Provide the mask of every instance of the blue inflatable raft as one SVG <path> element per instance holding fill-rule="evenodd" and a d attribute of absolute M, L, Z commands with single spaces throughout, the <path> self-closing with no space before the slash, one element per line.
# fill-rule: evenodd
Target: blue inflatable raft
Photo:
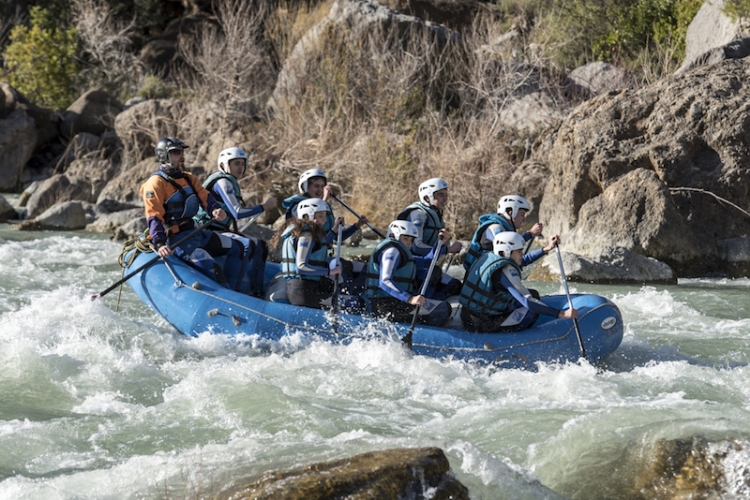
<path fill-rule="evenodd" d="M 167 257 L 166 262 L 160 260 L 129 279 L 128 283 L 141 300 L 183 334 L 194 335 L 205 332 L 228 335 L 256 335 L 264 339 L 277 340 L 288 334 L 303 332 L 333 341 L 346 342 L 356 338 L 372 338 L 373 331 L 382 332 L 383 338 L 400 339 L 408 332 L 410 325 L 389 323 L 369 317 L 340 313 L 334 322 L 331 312 L 258 299 L 223 287 L 207 276 L 175 257 Z M 582 356 L 573 321 L 542 316 L 531 329 L 514 333 L 471 333 L 462 329 L 456 305 L 451 320 L 445 327 L 416 326 L 413 332 L 413 351 L 417 354 L 440 358 L 450 357 L 503 367 L 535 369 L 537 363 L 576 362 Z M 593 364 L 600 362 L 617 349 L 623 338 L 623 323 L 619 308 L 605 297 L 583 294 L 572 296 L 573 304 L 579 312 L 579 326 L 588 361 Z M 558 309 L 566 307 L 568 298 L 562 294 L 542 297 L 544 302 Z M 155 256 L 151 253 L 140 253 L 124 271 L 134 270 Z M 278 265 L 268 263 L 266 277 L 268 281 L 278 269 Z"/>

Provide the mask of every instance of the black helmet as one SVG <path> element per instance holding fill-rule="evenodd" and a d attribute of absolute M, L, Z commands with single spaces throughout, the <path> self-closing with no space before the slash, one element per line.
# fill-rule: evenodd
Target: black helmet
<path fill-rule="evenodd" d="M 173 150 L 180 149 L 185 149 L 189 147 L 179 139 L 172 136 L 160 138 L 155 147 L 155 154 L 158 162 L 162 163 L 171 164 L 171 159 L 168 153 Z"/>

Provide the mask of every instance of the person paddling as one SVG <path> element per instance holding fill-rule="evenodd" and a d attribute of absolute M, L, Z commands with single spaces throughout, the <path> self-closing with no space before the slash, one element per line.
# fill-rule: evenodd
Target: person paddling
<path fill-rule="evenodd" d="M 458 254 L 462 248 L 462 244 L 458 241 L 451 243 L 451 233 L 445 226 L 443 219 L 443 211 L 446 207 L 448 202 L 448 184 L 443 178 L 433 178 L 420 183 L 418 190 L 419 200 L 403 209 L 396 219 L 410 221 L 416 226 L 418 234 L 412 247 L 412 253 L 416 256 L 430 260 L 439 239 L 443 241 L 442 253 Z M 435 273 L 431 280 L 435 283 L 435 298 L 443 298 L 457 294 L 461 286 L 460 280 L 442 274 L 440 268 L 436 268 Z"/>
<path fill-rule="evenodd" d="M 337 279 L 342 271 L 340 263 L 328 257 L 329 246 L 325 239 L 324 226 L 330 208 L 326 202 L 319 198 L 311 198 L 300 202 L 296 212 L 298 217 L 287 220 L 287 225 L 278 231 L 271 242 L 272 246 L 282 245 L 282 275 L 286 282 L 287 298 L 291 304 L 319 309 L 329 305 L 334 291 L 333 279 Z"/>
<path fill-rule="evenodd" d="M 538 295 L 529 290 L 523 285 L 520 271 L 525 241 L 522 236 L 514 231 L 497 233 L 493 242 L 493 251 L 483 255 L 471 266 L 466 276 L 459 298 L 461 306 L 461 319 L 465 329 L 472 332 L 488 333 L 493 332 L 510 332 L 523 330 L 533 325 L 540 315 L 544 315 L 559 318 L 573 319 L 579 317 L 576 309 L 559 310 L 547 305 L 540 300 Z M 560 240 L 559 236 L 555 235 L 548 246 L 543 249 L 547 252 L 553 250 Z"/>
<path fill-rule="evenodd" d="M 369 257 L 366 292 L 375 316 L 383 317 L 395 322 L 411 322 L 416 308 L 420 306 L 419 322 L 435 326 L 441 326 L 449 319 L 451 312 L 450 305 L 443 301 L 430 301 L 418 292 L 419 283 L 416 277 L 418 264 L 411 251 L 418 232 L 415 224 L 409 221 L 396 220 L 389 225 L 387 238 L 380 243 Z"/>
<path fill-rule="evenodd" d="M 264 277 L 265 265 L 268 252 L 266 243 L 261 239 L 238 233 L 237 220 L 255 216 L 277 207 L 277 201 L 275 197 L 268 197 L 262 204 L 250 207 L 245 206 L 238 179 L 244 176 L 247 166 L 247 157 L 245 151 L 238 147 L 231 147 L 221 151 L 217 160 L 217 167 L 218 171 L 207 178 L 203 185 L 217 199 L 219 204 L 228 215 L 223 221 L 211 221 L 210 229 L 220 232 L 224 236 L 237 240 L 243 245 L 249 271 L 244 274 L 240 286 L 240 291 L 258 297 L 262 297 L 264 293 Z M 199 222 L 205 222 L 211 218 L 202 208 L 195 219 Z"/>
<path fill-rule="evenodd" d="M 498 201 L 496 213 L 485 214 L 479 217 L 479 225 L 473 236 L 463 265 L 466 270 L 483 255 L 492 251 L 494 238 L 498 234 L 505 231 L 511 231 L 516 232 L 523 225 L 530 210 L 530 204 L 524 197 L 517 195 L 504 195 Z M 523 233 L 524 240 L 528 242 L 533 238 L 541 235 L 543 230 L 543 223 L 537 222 L 530 230 Z M 542 251 L 536 250 L 525 255 L 521 265 L 526 266 L 534 262 L 543 256 Z"/>
<path fill-rule="evenodd" d="M 158 170 L 152 174 L 140 188 L 140 193 L 143 198 L 150 239 L 159 256 L 164 257 L 174 254 L 180 258 L 194 264 L 202 270 L 216 277 L 218 281 L 238 291 L 240 285 L 244 252 L 242 244 L 208 230 L 202 230 L 175 249 L 169 244 L 181 234 L 186 234 L 192 230 L 195 224 L 193 219 L 201 207 L 217 220 L 222 221 L 227 218 L 227 214 L 214 198 L 191 173 L 185 171 L 185 161 L 184 150 L 189 147 L 175 136 L 160 138 L 155 147 L 155 154 L 160 166 Z M 223 268 L 218 266 L 213 257 L 226 256 Z"/>

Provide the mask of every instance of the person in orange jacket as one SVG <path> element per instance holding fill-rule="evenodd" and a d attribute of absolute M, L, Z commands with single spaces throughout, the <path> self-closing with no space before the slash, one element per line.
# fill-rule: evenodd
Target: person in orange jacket
<path fill-rule="evenodd" d="M 219 282 L 238 291 L 245 268 L 244 249 L 241 243 L 212 231 L 202 230 L 175 249 L 170 244 L 178 234 L 193 230 L 195 224 L 193 218 L 202 207 L 217 220 L 223 220 L 228 216 L 210 192 L 206 190 L 194 175 L 185 171 L 185 162 L 184 151 L 188 146 L 178 138 L 170 136 L 162 138 L 157 142 L 155 149 L 156 158 L 160 165 L 159 169 L 151 175 L 141 187 L 140 192 L 144 202 L 147 221 L 151 241 L 159 256 L 164 257 L 174 254 L 182 259 L 197 265 L 202 270 L 213 274 Z M 223 268 L 216 263 L 213 257 L 226 256 Z"/>

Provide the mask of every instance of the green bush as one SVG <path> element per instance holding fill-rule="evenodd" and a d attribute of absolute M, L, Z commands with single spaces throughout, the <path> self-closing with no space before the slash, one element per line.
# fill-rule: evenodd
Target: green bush
<path fill-rule="evenodd" d="M 594 56 L 602 60 L 631 62 L 637 59 L 640 52 L 654 45 L 671 44 L 677 46 L 672 56 L 677 62 L 684 56 L 685 40 L 687 28 L 703 2 L 702 0 L 640 0 L 631 5 L 625 6 L 620 10 L 610 32 L 593 43 Z"/>
<path fill-rule="evenodd" d="M 3 53 L 5 61 L 9 83 L 36 104 L 53 109 L 64 109 L 74 100 L 76 79 L 79 72 L 79 68 L 74 56 L 77 48 L 77 38 L 75 29 L 61 29 L 56 27 L 55 20 L 50 11 L 34 6 L 30 9 L 31 27 L 20 25 L 13 28 L 10 34 L 10 42 Z"/>
<path fill-rule="evenodd" d="M 750 19 L 750 0 L 726 0 L 722 11 L 731 18 L 735 22 L 741 19 Z"/>
<path fill-rule="evenodd" d="M 550 0 L 550 5 L 545 9 L 536 38 L 547 47 L 550 58 L 562 68 L 571 69 L 585 63 L 600 60 L 637 69 L 643 52 L 667 53 L 674 63 L 678 63 L 684 55 L 685 37 L 688 26 L 702 4 L 704 0 Z M 671 50 L 663 50 L 666 45 Z"/>
<path fill-rule="evenodd" d="M 148 75 L 143 78 L 140 88 L 138 90 L 136 96 L 148 99 L 163 99 L 173 97 L 176 93 L 176 89 L 171 85 L 154 75 Z"/>

